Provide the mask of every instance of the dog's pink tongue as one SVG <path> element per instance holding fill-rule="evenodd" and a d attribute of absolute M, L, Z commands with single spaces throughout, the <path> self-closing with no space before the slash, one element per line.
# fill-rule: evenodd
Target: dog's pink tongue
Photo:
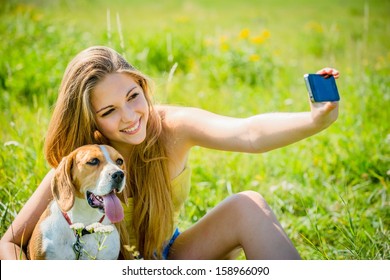
<path fill-rule="evenodd" d="M 104 203 L 105 213 L 108 218 L 112 223 L 116 223 L 121 221 L 124 217 L 124 214 L 122 205 L 118 197 L 113 193 L 113 192 L 105 196 L 103 196 Z"/>

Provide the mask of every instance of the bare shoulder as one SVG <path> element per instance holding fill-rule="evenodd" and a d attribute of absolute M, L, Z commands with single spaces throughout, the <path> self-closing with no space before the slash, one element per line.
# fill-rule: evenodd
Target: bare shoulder
<path fill-rule="evenodd" d="M 158 106 L 158 110 L 162 115 L 164 119 L 164 124 L 169 131 L 173 134 L 175 139 L 179 140 L 184 147 L 200 146 L 225 150 L 229 145 L 228 141 L 235 137 L 240 126 L 242 130 L 242 123 L 237 119 L 216 114 L 209 111 L 193 107 L 160 106 Z"/>
<path fill-rule="evenodd" d="M 173 133 L 175 141 L 182 147 L 189 148 L 195 146 L 199 146 L 213 149 L 233 151 L 246 151 L 250 150 L 249 140 L 250 122 L 248 118 L 237 118 L 222 115 L 198 108 L 190 107 L 160 106 L 156 109 L 160 112 L 164 119 L 164 124 L 169 131 Z"/>
<path fill-rule="evenodd" d="M 167 150 L 170 160 L 170 172 L 173 178 L 180 174 L 186 165 L 188 158 L 188 154 L 192 146 L 190 130 L 190 125 L 188 121 L 190 114 L 191 108 L 185 107 L 165 105 L 159 105 L 154 107 L 162 118 L 163 128 L 165 131 L 165 137 L 169 137 L 169 141 L 166 142 L 167 146 Z"/>
<path fill-rule="evenodd" d="M 189 107 L 185 107 L 166 105 L 159 105 L 155 107 L 158 113 L 162 116 L 165 126 L 172 132 L 181 133 L 184 128 L 184 131 L 186 127 L 191 127 L 194 119 L 196 119 L 196 115 L 200 115 L 203 110 L 197 108 Z"/>
<path fill-rule="evenodd" d="M 182 116 L 187 113 L 187 112 L 192 110 L 196 110 L 197 108 L 188 107 L 169 105 L 156 105 L 155 107 L 157 111 L 161 114 L 166 116 L 168 118 L 176 118 Z"/>
<path fill-rule="evenodd" d="M 164 128 L 171 139 L 170 143 L 171 143 L 173 149 L 180 151 L 179 153 L 185 154 L 193 146 L 197 144 L 194 141 L 194 136 L 197 132 L 202 127 L 202 123 L 201 119 L 205 118 L 200 116 L 208 112 L 201 109 L 192 107 L 186 107 L 166 105 L 160 105 L 156 107 L 157 112 L 162 116 L 163 124 Z"/>

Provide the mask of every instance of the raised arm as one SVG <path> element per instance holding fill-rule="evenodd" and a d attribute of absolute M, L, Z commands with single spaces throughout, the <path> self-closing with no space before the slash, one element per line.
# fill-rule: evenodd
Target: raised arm
<path fill-rule="evenodd" d="M 254 153 L 260 153 L 282 147 L 306 138 L 319 132 L 331 125 L 338 118 L 338 102 L 310 103 L 311 112 L 287 113 L 271 113 L 255 115 L 248 118 L 233 118 L 219 115 L 199 109 L 193 108 L 170 108 L 172 118 L 167 118 L 168 123 L 177 130 L 177 139 L 189 147 L 196 145 L 214 149 L 232 151 Z M 330 68 L 325 68 L 317 72 L 324 75 L 333 75 L 336 79 L 339 75 L 337 70 Z"/>
<path fill-rule="evenodd" d="M 0 241 L 0 259 L 19 259 L 20 257 L 27 260 L 25 248 L 28 243 L 34 228 L 44 210 L 45 210 L 52 197 L 50 186 L 54 171 L 52 169 L 46 176 L 33 194 L 18 214 L 13 222 Z"/>

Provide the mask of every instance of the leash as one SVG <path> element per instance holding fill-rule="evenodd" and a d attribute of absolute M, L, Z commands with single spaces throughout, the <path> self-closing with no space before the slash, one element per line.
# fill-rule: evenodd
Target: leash
<path fill-rule="evenodd" d="M 84 227 L 82 230 L 81 235 L 80 235 L 75 232 L 74 233 L 76 238 L 76 242 L 72 245 L 73 250 L 76 256 L 76 260 L 79 260 L 81 255 L 82 255 L 82 251 L 83 247 L 81 242 L 80 241 L 80 237 L 91 233 Z M 62 212 L 63 215 L 68 224 L 71 226 L 74 223 L 72 223 L 70 218 L 66 212 Z M 104 214 L 99 221 L 100 224 L 103 220 L 104 220 L 105 216 Z"/>

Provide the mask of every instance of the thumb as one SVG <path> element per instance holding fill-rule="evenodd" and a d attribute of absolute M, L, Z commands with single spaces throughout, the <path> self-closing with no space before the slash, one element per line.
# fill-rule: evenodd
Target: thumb
<path fill-rule="evenodd" d="M 337 108 L 337 104 L 338 106 L 337 102 L 327 102 L 324 107 L 324 111 L 327 113 L 331 112 L 332 111 L 336 108 Z"/>

